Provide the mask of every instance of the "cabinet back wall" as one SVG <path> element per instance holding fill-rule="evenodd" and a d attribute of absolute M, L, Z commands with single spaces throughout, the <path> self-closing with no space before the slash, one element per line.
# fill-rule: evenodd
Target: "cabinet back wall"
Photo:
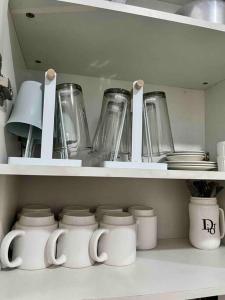
<path fill-rule="evenodd" d="M 19 178 L 19 207 L 31 202 L 34 203 L 44 203 L 50 205 L 57 213 L 61 207 L 70 204 L 77 204 L 86 205 L 93 208 L 100 204 L 114 204 L 126 207 L 136 204 L 144 204 L 152 206 L 155 209 L 158 216 L 158 234 L 159 238 L 183 238 L 187 237 L 188 223 L 188 208 L 189 194 L 184 181 L 168 180 L 129 179 L 111 178 L 84 178 L 62 177 L 28 177 L 24 176 Z"/>

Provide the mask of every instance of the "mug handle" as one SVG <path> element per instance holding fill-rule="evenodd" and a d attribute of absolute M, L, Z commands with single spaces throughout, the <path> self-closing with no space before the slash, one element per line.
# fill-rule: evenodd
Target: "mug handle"
<path fill-rule="evenodd" d="M 224 237 L 225 233 L 225 223 L 224 210 L 221 208 L 219 208 L 219 212 L 220 226 L 220 238 L 222 239 Z"/>
<path fill-rule="evenodd" d="M 47 255 L 49 263 L 56 265 L 61 265 L 65 263 L 66 261 L 66 257 L 63 253 L 60 257 L 56 258 L 56 250 L 58 238 L 62 235 L 68 232 L 68 230 L 66 229 L 58 229 L 54 231 L 50 236 L 47 243 Z"/>
<path fill-rule="evenodd" d="M 90 240 L 89 249 L 91 258 L 95 261 L 100 263 L 105 261 L 109 258 L 108 257 L 107 253 L 104 252 L 99 255 L 98 254 L 98 244 L 100 239 L 103 234 L 106 234 L 110 231 L 107 229 L 97 229 L 93 234 Z"/>
<path fill-rule="evenodd" d="M 13 268 L 19 267 L 22 263 L 22 258 L 20 257 L 18 257 L 14 260 L 10 262 L 9 259 L 9 253 L 8 255 L 10 245 L 12 242 L 14 238 L 25 235 L 25 231 L 21 230 L 14 230 L 10 232 L 3 238 L 0 249 L 0 257 L 2 264 L 6 266 L 6 267 Z"/>

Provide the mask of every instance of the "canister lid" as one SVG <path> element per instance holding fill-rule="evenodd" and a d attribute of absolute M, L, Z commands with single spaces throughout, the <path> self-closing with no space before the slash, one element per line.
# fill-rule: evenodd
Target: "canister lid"
<path fill-rule="evenodd" d="M 68 212 L 63 215 L 62 222 L 63 224 L 79 226 L 86 226 L 95 224 L 96 222 L 94 214 L 91 214 L 93 213 L 83 211 L 83 212 L 73 211 L 75 212 Z"/>
<path fill-rule="evenodd" d="M 120 88 L 110 88 L 104 91 L 104 95 L 111 93 L 113 93 L 122 94 L 130 97 L 131 95 L 131 94 L 128 90 Z"/>
<path fill-rule="evenodd" d="M 101 205 L 97 207 L 96 211 L 97 213 L 102 212 L 100 213 L 107 212 L 111 212 L 115 211 L 122 212 L 123 210 L 123 208 L 119 206 L 111 204 L 104 204 L 106 205 Z"/>
<path fill-rule="evenodd" d="M 65 206 L 61 211 L 59 215 L 60 220 L 62 218 L 64 214 L 67 214 L 75 212 L 90 212 L 90 209 L 84 206 L 76 205 L 68 205 L 70 206 Z"/>
<path fill-rule="evenodd" d="M 73 83 L 62 83 L 57 85 L 56 84 L 56 89 L 57 91 L 62 89 L 66 89 L 66 88 L 70 89 L 71 87 L 76 90 L 76 89 L 80 91 L 81 93 L 82 91 L 82 87 L 80 85 Z"/>
<path fill-rule="evenodd" d="M 109 225 L 130 225 L 134 224 L 134 220 L 133 216 L 129 213 L 125 212 L 110 212 L 112 213 L 107 213 L 103 215 L 103 219 L 102 222 Z"/>
<path fill-rule="evenodd" d="M 67 205 L 69 206 L 65 206 L 62 210 L 62 213 L 73 212 L 88 212 L 91 210 L 87 207 L 78 205 Z"/>
<path fill-rule="evenodd" d="M 116 212 L 122 212 L 123 210 L 123 208 L 122 207 L 110 204 L 106 205 L 101 205 L 97 207 L 96 212 L 96 216 L 97 220 L 101 221 L 100 220 L 102 219 L 103 215 L 107 213 L 107 214 L 113 212 L 111 213 Z"/>
<path fill-rule="evenodd" d="M 29 226 L 34 227 L 47 226 L 55 224 L 55 221 L 53 213 L 49 212 L 24 212 L 20 217 L 18 223 L 23 226 Z"/>
<path fill-rule="evenodd" d="M 33 204 L 28 204 L 23 207 L 21 211 L 21 213 L 28 212 L 51 212 L 51 211 L 50 207 L 44 204 L 41 204 L 35 203 Z"/>
<path fill-rule="evenodd" d="M 129 208 L 129 212 L 135 216 L 136 217 L 149 217 L 154 216 L 154 210 L 153 208 L 148 206 L 136 205 L 137 206 L 133 206 Z"/>
<path fill-rule="evenodd" d="M 154 91 L 152 92 L 148 92 L 143 94 L 143 97 L 144 99 L 157 96 L 159 97 L 166 98 L 166 96 L 165 92 L 161 91 Z"/>

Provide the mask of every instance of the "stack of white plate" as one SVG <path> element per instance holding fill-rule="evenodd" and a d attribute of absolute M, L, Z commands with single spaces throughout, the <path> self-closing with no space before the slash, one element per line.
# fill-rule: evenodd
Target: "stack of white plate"
<path fill-rule="evenodd" d="M 192 152 L 188 151 L 187 152 L 181 151 L 183 152 L 176 152 L 168 154 L 167 155 L 167 159 L 166 163 L 168 164 L 168 169 L 179 170 L 209 170 L 214 170 L 218 167 L 217 166 L 216 162 L 207 161 L 206 158 L 207 156 L 205 152 L 201 151 Z"/>

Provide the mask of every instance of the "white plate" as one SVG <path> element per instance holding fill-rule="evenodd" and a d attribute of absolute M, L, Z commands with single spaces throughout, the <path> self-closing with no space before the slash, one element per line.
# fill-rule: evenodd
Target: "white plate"
<path fill-rule="evenodd" d="M 217 165 L 217 163 L 216 162 L 206 161 L 167 161 L 165 162 L 169 165 L 175 165 L 179 164 L 188 165 L 211 165 L 209 166 Z"/>
<path fill-rule="evenodd" d="M 203 161 L 205 159 L 205 155 L 203 154 L 191 154 L 189 155 L 177 155 L 167 156 L 167 160 L 170 161 Z"/>
<path fill-rule="evenodd" d="M 205 152 L 203 151 L 180 151 L 178 152 L 168 153 L 167 156 L 182 155 L 205 155 Z"/>
<path fill-rule="evenodd" d="M 177 165 L 175 166 L 168 166 L 168 169 L 173 170 L 192 170 L 205 171 L 216 170 L 216 167 L 212 166 L 197 166 L 191 165 L 193 166 L 189 165 L 191 166 L 185 165 Z"/>

